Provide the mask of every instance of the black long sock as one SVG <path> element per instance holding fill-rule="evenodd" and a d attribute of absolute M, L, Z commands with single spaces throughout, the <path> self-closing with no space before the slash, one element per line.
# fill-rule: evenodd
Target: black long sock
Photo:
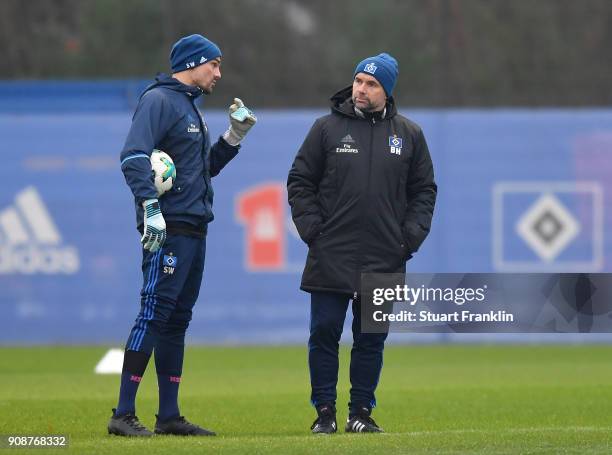
<path fill-rule="evenodd" d="M 138 351 L 127 350 L 125 352 L 121 378 L 121 384 L 118 404 L 114 415 L 122 415 L 130 413 L 135 415 L 135 403 L 136 395 L 150 357 L 150 354 Z"/>
<path fill-rule="evenodd" d="M 159 401 L 158 418 L 163 421 L 179 416 L 178 394 L 181 379 L 184 353 L 184 343 L 166 342 L 159 342 L 155 349 L 155 361 L 158 379 L 159 395 Z"/>

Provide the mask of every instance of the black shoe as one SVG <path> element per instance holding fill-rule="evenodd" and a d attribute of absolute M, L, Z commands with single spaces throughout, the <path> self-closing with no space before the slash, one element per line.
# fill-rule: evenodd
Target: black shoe
<path fill-rule="evenodd" d="M 155 434 L 190 436 L 216 436 L 215 432 L 203 428 L 188 421 L 182 415 L 165 421 L 161 421 L 157 418 L 155 429 Z"/>
<path fill-rule="evenodd" d="M 345 429 L 346 432 L 353 433 L 382 433 L 385 431 L 378 426 L 374 420 L 370 417 L 371 409 L 364 407 L 357 410 L 349 416 Z"/>
<path fill-rule="evenodd" d="M 311 427 L 312 433 L 317 434 L 331 434 L 337 432 L 336 411 L 335 407 L 331 404 L 324 404 L 317 407 L 317 411 L 318 417 L 313 423 Z"/>
<path fill-rule="evenodd" d="M 113 415 L 108 424 L 108 433 L 121 436 L 148 437 L 154 436 L 152 432 L 142 425 L 136 415 L 130 413 L 118 416 L 115 413 L 117 409 L 113 409 Z"/>

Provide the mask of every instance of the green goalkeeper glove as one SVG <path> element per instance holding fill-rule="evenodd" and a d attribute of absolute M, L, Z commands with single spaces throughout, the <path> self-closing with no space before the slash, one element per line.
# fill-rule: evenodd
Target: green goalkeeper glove
<path fill-rule="evenodd" d="M 257 122 L 257 119 L 251 110 L 249 110 L 239 98 L 234 98 L 234 103 L 229 108 L 230 127 L 228 129 L 223 135 L 224 140 L 233 146 L 239 145 L 253 125 Z"/>
<path fill-rule="evenodd" d="M 144 226 L 143 235 L 141 239 L 144 249 L 153 252 L 157 251 L 163 244 L 166 238 L 166 224 L 160 209 L 158 199 L 150 199 L 143 202 L 144 214 Z"/>

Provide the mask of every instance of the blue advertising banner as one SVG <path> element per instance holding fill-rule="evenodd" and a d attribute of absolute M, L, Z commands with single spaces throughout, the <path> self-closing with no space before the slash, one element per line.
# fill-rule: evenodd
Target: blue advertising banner
<path fill-rule="evenodd" d="M 20 97 L 6 87 L 0 88 L 0 174 L 3 184 L 0 199 L 0 340 L 1 344 L 35 343 L 123 343 L 139 308 L 141 250 L 131 195 L 119 168 L 119 156 L 130 122 L 135 97 L 115 98 L 96 91 L 75 101 L 65 86 L 61 96 L 32 102 L 32 97 Z M 605 234 L 612 222 L 612 159 L 612 110 L 418 110 L 403 108 L 399 110 L 422 126 L 433 158 L 439 191 L 431 234 L 407 267 L 410 272 L 612 272 L 612 243 Z M 285 187 L 286 177 L 296 152 L 315 118 L 327 110 L 257 110 L 259 120 L 237 157 L 215 179 L 215 219 L 209 228 L 204 281 L 189 332 L 192 341 L 223 343 L 303 342 L 307 337 L 309 296 L 298 289 L 306 251 L 291 222 Z M 227 128 L 227 112 L 202 110 L 214 140 Z"/>

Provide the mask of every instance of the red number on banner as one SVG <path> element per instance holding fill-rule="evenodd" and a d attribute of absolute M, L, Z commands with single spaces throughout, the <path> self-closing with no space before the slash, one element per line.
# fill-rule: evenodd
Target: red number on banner
<path fill-rule="evenodd" d="M 285 243 L 284 208 L 285 190 L 284 185 L 277 183 L 269 183 L 252 188 L 240 194 L 237 200 L 237 217 L 246 227 L 246 264 L 248 269 L 253 270 L 281 269 L 284 265 L 285 253 Z"/>

